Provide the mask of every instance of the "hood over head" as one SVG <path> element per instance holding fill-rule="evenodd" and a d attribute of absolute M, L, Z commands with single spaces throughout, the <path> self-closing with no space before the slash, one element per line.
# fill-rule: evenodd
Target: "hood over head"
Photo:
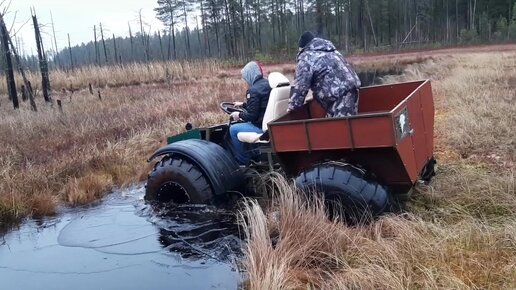
<path fill-rule="evenodd" d="M 247 63 L 241 71 L 242 78 L 247 82 L 249 86 L 253 85 L 255 81 L 263 77 L 263 71 L 261 67 L 257 62 L 253 61 L 252 61 L 248 63 Z"/>
<path fill-rule="evenodd" d="M 336 48 L 332 42 L 331 41 L 320 38 L 314 38 L 311 42 L 310 41 L 304 49 L 304 50 L 321 51 L 326 51 L 330 52 L 336 50 Z"/>

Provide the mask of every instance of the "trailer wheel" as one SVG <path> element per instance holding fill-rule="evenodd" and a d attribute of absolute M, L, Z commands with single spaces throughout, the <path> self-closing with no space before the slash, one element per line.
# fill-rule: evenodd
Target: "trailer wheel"
<path fill-rule="evenodd" d="M 152 171 L 149 175 L 147 181 L 145 199 L 150 201 L 155 200 L 161 202 L 172 202 L 178 204 L 192 203 L 197 204 L 206 204 L 211 202 L 213 194 L 210 184 L 207 178 L 201 170 L 194 164 L 185 158 L 175 157 L 171 158 L 167 156 L 157 163 Z"/>
<path fill-rule="evenodd" d="M 372 178 L 367 176 L 364 172 L 348 164 L 332 163 L 323 163 L 303 172 L 296 179 L 296 185 L 307 194 L 315 192 L 322 194 L 324 198 L 327 211 L 331 218 L 338 216 L 342 217 L 348 222 L 355 224 L 369 221 L 373 218 L 391 209 L 391 196 L 387 189 Z"/>

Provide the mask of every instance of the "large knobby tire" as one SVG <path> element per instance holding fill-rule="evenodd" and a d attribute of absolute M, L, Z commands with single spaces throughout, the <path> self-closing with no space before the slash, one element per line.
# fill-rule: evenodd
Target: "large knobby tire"
<path fill-rule="evenodd" d="M 147 180 L 145 199 L 149 201 L 171 202 L 178 204 L 192 203 L 193 204 L 210 204 L 213 197 L 213 191 L 207 178 L 197 165 L 182 157 L 165 157 L 155 165 Z"/>
<path fill-rule="evenodd" d="M 323 163 L 303 172 L 296 178 L 296 183 L 297 187 L 307 194 L 321 193 L 324 198 L 327 211 L 332 218 L 338 216 L 353 224 L 369 221 L 387 211 L 391 209 L 391 196 L 387 189 L 372 178 L 368 176 L 362 171 L 353 166 L 347 164 L 333 163 Z"/>

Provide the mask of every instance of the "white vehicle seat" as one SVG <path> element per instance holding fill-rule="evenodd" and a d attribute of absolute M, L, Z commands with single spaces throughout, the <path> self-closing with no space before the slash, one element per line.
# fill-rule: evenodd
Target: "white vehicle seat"
<path fill-rule="evenodd" d="M 290 82 L 286 76 L 278 72 L 271 72 L 268 78 L 269 84 L 272 89 L 270 93 L 269 99 L 262 123 L 262 129 L 264 133 L 268 130 L 268 123 L 281 116 L 287 112 L 290 95 Z M 268 142 L 266 141 L 260 141 L 260 138 L 263 134 L 251 132 L 240 132 L 237 136 L 240 141 L 246 143 L 251 143 Z"/>

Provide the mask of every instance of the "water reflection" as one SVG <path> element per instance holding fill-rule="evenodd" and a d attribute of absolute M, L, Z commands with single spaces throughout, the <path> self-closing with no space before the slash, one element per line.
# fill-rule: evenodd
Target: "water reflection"
<path fill-rule="evenodd" d="M 238 236 L 238 229 L 232 212 L 203 207 L 177 208 L 166 208 L 146 205 L 143 201 L 143 187 L 136 187 L 130 190 L 116 192 L 109 195 L 96 206 L 72 209 L 63 209 L 57 217 L 26 221 L 17 229 L 10 232 L 0 239 L 0 280 L 2 289 L 237 289 L 240 277 L 235 262 L 241 242 Z"/>

